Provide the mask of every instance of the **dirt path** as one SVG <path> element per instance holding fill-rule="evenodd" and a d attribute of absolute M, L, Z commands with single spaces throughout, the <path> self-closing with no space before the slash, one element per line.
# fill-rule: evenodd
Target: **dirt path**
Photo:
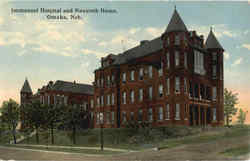
<path fill-rule="evenodd" d="M 216 142 L 214 141 L 208 143 L 194 144 L 184 145 L 169 149 L 165 149 L 158 151 L 149 150 L 142 152 L 136 152 L 116 155 L 110 156 L 90 156 L 82 154 L 60 154 L 51 152 L 47 152 L 27 151 L 21 149 L 19 150 L 8 148 L 4 148 L 0 147 L 0 159 L 9 160 L 9 159 L 22 160 L 81 160 L 202 160 L 220 160 L 245 159 L 249 159 L 249 155 L 245 155 L 240 157 L 235 158 L 231 158 L 218 153 L 230 147 L 237 147 L 237 146 L 249 143 L 250 136 L 245 136 L 236 139 L 234 138 L 228 139 L 230 138 L 223 139 Z"/>

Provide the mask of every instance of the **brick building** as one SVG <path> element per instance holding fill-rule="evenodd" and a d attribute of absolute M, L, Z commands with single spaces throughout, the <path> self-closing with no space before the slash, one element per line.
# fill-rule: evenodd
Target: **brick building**
<path fill-rule="evenodd" d="M 94 105 L 93 98 L 94 90 L 93 86 L 86 84 L 82 84 L 74 82 L 69 82 L 58 80 L 54 83 L 51 81 L 40 89 L 38 89 L 37 93 L 33 94 L 31 88 L 27 79 L 26 79 L 20 93 L 21 93 L 21 105 L 31 102 L 33 100 L 40 100 L 41 103 L 49 105 L 60 104 L 68 105 L 73 104 L 77 104 L 84 109 L 90 112 L 89 115 L 89 120 L 88 118 L 89 125 L 84 125 L 87 127 L 92 127 L 93 123 L 91 122 L 91 118 L 93 118 L 93 112 L 92 112 Z"/>
<path fill-rule="evenodd" d="M 94 127 L 100 127 L 100 119 L 103 118 L 104 127 L 124 127 L 129 120 L 144 121 L 152 123 L 153 126 L 159 126 L 172 124 L 192 126 L 197 125 L 223 125 L 224 120 L 223 97 L 223 54 L 224 50 L 216 38 L 211 29 L 208 37 L 204 44 L 204 39 L 202 35 L 197 35 L 196 31 L 188 31 L 184 23 L 175 8 L 171 19 L 165 31 L 161 36 L 151 40 L 143 40 L 139 45 L 120 54 L 116 55 L 111 54 L 106 57 L 101 59 L 101 67 L 95 71 L 94 92 L 95 115 L 94 120 Z"/>

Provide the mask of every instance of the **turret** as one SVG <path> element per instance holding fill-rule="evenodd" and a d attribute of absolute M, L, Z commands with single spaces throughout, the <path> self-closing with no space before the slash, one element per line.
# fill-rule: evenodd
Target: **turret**
<path fill-rule="evenodd" d="M 32 95 L 32 91 L 29 83 L 27 79 L 28 78 L 26 78 L 22 88 L 20 92 L 21 98 L 21 104 L 22 104 L 26 103 L 30 101 Z"/>

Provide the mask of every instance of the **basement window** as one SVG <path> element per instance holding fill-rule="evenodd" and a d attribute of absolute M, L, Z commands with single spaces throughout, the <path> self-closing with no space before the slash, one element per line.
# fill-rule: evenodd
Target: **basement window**
<path fill-rule="evenodd" d="M 138 120 L 139 122 L 143 121 L 143 113 L 142 109 L 139 109 L 138 116 Z"/>
<path fill-rule="evenodd" d="M 176 104 L 175 115 L 175 120 L 180 120 L 180 104 Z"/>
<path fill-rule="evenodd" d="M 160 107 L 159 107 L 158 111 L 159 109 L 158 114 L 158 119 L 159 121 L 163 120 L 163 109 L 164 108 Z"/>

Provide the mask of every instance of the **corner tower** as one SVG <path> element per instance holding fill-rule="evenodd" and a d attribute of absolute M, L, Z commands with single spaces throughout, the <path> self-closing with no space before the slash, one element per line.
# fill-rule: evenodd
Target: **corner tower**
<path fill-rule="evenodd" d="M 20 101 L 21 105 L 26 103 L 29 102 L 32 96 L 32 91 L 29 83 L 27 79 L 28 78 L 26 78 L 22 88 L 20 92 L 21 99 Z"/>
<path fill-rule="evenodd" d="M 224 124 L 224 61 L 223 54 L 224 50 L 220 43 L 219 43 L 212 30 L 212 27 L 205 43 L 205 47 L 210 54 L 212 66 L 211 73 L 213 86 L 213 90 L 212 91 L 215 96 L 216 94 L 216 97 L 214 103 L 214 108 L 216 108 L 216 112 L 217 124 L 222 125 Z"/>

